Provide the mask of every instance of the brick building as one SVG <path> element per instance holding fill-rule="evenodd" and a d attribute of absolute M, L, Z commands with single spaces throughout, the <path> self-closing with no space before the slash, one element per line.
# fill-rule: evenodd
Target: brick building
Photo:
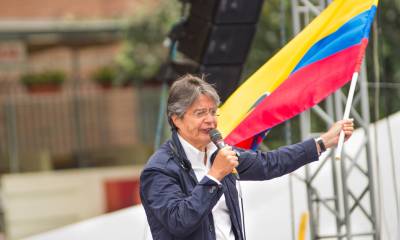
<path fill-rule="evenodd" d="M 49 68 L 62 70 L 71 78 L 79 79 L 84 82 L 93 70 L 101 66 L 110 64 L 119 49 L 122 32 L 126 20 L 147 12 L 158 5 L 158 0 L 147 1 L 143 0 L 115 0 L 111 1 L 97 0 L 80 1 L 76 0 L 0 0 L 0 80 L 2 88 L 9 86 L 5 82 L 12 81 L 19 77 L 21 72 L 34 72 Z"/>
<path fill-rule="evenodd" d="M 75 0 L 0 0 L 0 12 L 1 20 L 25 20 L 29 21 L 34 20 L 85 20 L 92 19 L 96 20 L 101 19 L 117 19 L 129 17 L 139 9 L 146 7 L 154 7 L 158 1 L 154 0 L 150 1 L 146 0 L 115 0 L 111 1 L 99 0 L 87 0 L 85 1 Z"/>
<path fill-rule="evenodd" d="M 98 150 L 104 150 L 101 157 L 105 162 L 96 161 L 95 165 L 113 164 L 112 148 L 117 149 L 118 153 L 127 152 L 122 160 L 115 160 L 115 164 L 126 164 L 135 149 L 143 149 L 143 138 L 148 138 L 140 132 L 154 132 L 154 122 L 158 113 L 152 106 L 151 113 L 139 114 L 144 101 L 147 104 L 152 101 L 150 96 L 158 103 L 158 94 L 143 96 L 145 92 L 128 89 L 116 89 L 105 92 L 98 88 L 90 79 L 92 72 L 101 67 L 112 64 L 121 46 L 124 27 L 128 20 L 150 12 L 161 2 L 157 0 L 89 0 L 85 1 L 71 0 L 0 0 L 0 158 L 8 160 L 0 163 L 0 172 L 39 170 L 43 167 L 40 158 L 44 154 L 54 168 L 55 162 L 53 156 L 67 155 L 74 156 L 82 152 L 84 157 L 91 158 L 88 154 Z M 67 80 L 63 85 L 63 92 L 56 95 L 34 96 L 29 94 L 19 81 L 21 74 L 28 72 L 38 72 L 51 69 L 61 70 L 66 74 Z M 151 145 L 152 137 L 149 138 L 146 147 Z M 75 165 L 67 162 L 67 168 Z M 145 123 L 149 130 L 140 125 Z"/>

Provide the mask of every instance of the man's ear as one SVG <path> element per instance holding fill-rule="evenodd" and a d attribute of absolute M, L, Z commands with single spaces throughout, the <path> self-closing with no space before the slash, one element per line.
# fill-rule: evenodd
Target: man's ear
<path fill-rule="evenodd" d="M 176 115 L 175 114 L 171 116 L 171 118 L 172 122 L 177 129 L 179 129 L 180 124 L 181 122 L 181 118 L 180 118 Z"/>

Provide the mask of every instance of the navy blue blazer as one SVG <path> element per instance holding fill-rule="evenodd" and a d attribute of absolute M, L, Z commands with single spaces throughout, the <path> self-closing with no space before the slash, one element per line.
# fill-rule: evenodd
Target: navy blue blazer
<path fill-rule="evenodd" d="M 231 173 L 222 180 L 220 185 L 206 176 L 199 182 L 196 177 L 175 132 L 174 132 L 171 139 L 162 145 L 150 158 L 141 174 L 140 181 L 140 194 L 143 206 L 145 210 L 152 234 L 154 240 L 176 240 L 180 239 L 201 240 L 216 240 L 212 211 L 220 197 L 224 194 L 229 212 L 233 230 L 236 240 L 243 240 L 238 195 L 235 178 Z M 241 180 L 267 180 L 287 174 L 308 163 L 319 159 L 314 139 L 310 139 L 300 143 L 280 148 L 274 151 L 267 152 L 255 151 L 248 151 L 241 149 L 235 149 L 241 153 L 237 169 Z"/>

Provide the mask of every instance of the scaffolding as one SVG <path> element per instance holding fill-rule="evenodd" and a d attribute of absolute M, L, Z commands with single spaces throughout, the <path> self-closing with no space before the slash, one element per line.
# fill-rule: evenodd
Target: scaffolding
<path fill-rule="evenodd" d="M 355 119 L 355 124 L 364 130 L 364 140 L 356 150 L 343 149 L 341 161 L 335 160 L 335 155 L 333 150 L 322 155 L 318 163 L 312 166 L 305 166 L 305 180 L 307 191 L 307 197 L 310 219 L 310 239 L 372 239 L 376 240 L 380 239 L 375 200 L 373 179 L 371 145 L 370 140 L 369 125 L 370 121 L 366 70 L 365 61 L 361 68 L 359 84 L 355 93 L 350 116 Z M 324 122 L 328 128 L 336 121 L 343 118 L 343 111 L 347 93 L 342 90 L 338 91 L 318 105 L 300 115 L 300 130 L 302 139 L 319 136 L 319 132 L 313 132 L 311 123 L 317 121 Z M 326 0 L 291 0 L 294 32 L 296 34 L 324 9 L 330 1 Z M 332 189 L 322 189 L 318 184 L 318 178 L 323 168 L 329 168 L 332 179 Z M 353 222 L 355 218 L 360 219 L 365 223 L 361 231 Z M 364 188 L 359 189 L 361 183 Z M 353 186 L 356 181 L 357 187 Z"/>

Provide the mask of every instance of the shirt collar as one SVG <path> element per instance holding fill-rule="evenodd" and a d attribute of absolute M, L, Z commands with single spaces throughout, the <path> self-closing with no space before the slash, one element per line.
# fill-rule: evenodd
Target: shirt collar
<path fill-rule="evenodd" d="M 210 160 L 211 155 L 217 150 L 217 148 L 214 143 L 210 142 L 206 147 L 207 151 L 207 164 L 205 167 L 204 162 L 204 156 L 205 152 L 200 151 L 184 139 L 178 134 L 179 140 L 181 143 L 187 157 L 191 164 L 193 169 L 208 167 L 206 168 L 210 168 L 211 165 Z"/>

